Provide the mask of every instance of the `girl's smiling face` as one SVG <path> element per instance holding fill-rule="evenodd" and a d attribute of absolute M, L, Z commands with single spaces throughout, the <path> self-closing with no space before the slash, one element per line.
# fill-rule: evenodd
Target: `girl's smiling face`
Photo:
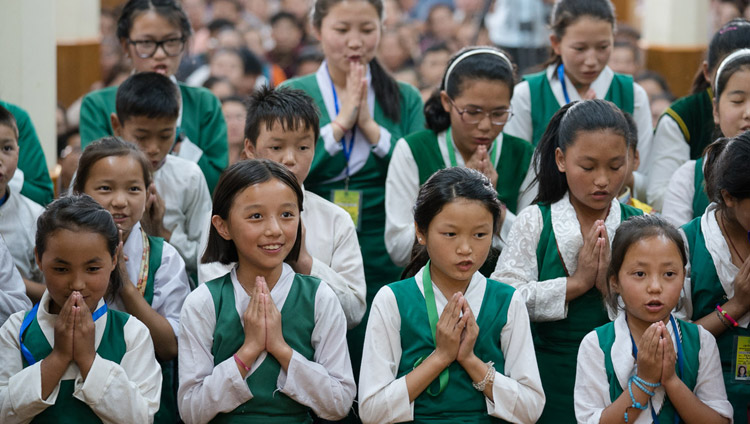
<path fill-rule="evenodd" d="M 350 63 L 355 61 L 364 64 L 368 64 L 376 54 L 381 34 L 381 20 L 374 6 L 365 0 L 345 0 L 332 6 L 327 14 L 321 21 L 320 28 L 316 28 L 316 34 L 320 42 L 331 72 L 346 75 L 349 71 Z"/>
<path fill-rule="evenodd" d="M 731 75 L 722 91 L 720 98 L 714 102 L 714 121 L 720 128 L 724 136 L 729 137 L 735 137 L 741 133 L 750 129 L 750 65 L 745 65 Z"/>
<path fill-rule="evenodd" d="M 612 51 L 613 37 L 613 31 L 612 24 L 604 20 L 588 16 L 582 16 L 566 28 L 563 35 L 560 39 L 554 34 L 550 36 L 551 44 L 555 53 L 560 56 L 565 67 L 566 74 L 576 86 L 582 86 L 587 87 L 596 80 L 608 62 Z"/>
<path fill-rule="evenodd" d="M 157 41 L 173 40 L 185 37 L 180 28 L 153 10 L 149 10 L 135 16 L 129 34 L 130 40 L 121 40 L 123 50 L 127 52 L 132 61 L 136 72 L 157 72 L 169 77 L 175 74 L 184 53 L 184 46 L 182 52 L 176 56 L 167 55 L 163 46 L 159 46 L 151 57 L 141 59 L 136 51 L 136 46 L 129 41 Z"/>
<path fill-rule="evenodd" d="M 52 302 L 50 308 L 50 313 L 58 313 L 70 295 L 75 291 L 80 292 L 90 311 L 94 311 L 99 301 L 105 294 L 109 285 L 110 275 L 114 270 L 116 265 L 116 258 L 110 255 L 106 238 L 101 234 L 90 231 L 71 231 L 67 229 L 58 229 L 48 235 L 44 252 L 41 257 L 37 253 L 36 261 L 43 274 Z"/>
<path fill-rule="evenodd" d="M 294 246 L 300 221 L 298 200 L 294 191 L 279 179 L 273 179 L 244 188 L 235 196 L 226 221 L 216 214 L 212 218 L 212 222 L 219 235 L 226 240 L 232 240 L 237 248 L 240 266 L 248 267 L 259 275 L 267 275 L 280 267 Z"/>

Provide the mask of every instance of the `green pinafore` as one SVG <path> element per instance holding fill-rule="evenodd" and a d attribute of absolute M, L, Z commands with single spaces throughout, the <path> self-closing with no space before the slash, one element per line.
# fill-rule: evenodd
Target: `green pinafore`
<path fill-rule="evenodd" d="M 717 273 L 715 264 L 706 246 L 705 240 L 701 227 L 701 218 L 696 218 L 682 227 L 689 245 L 691 273 L 691 293 L 693 305 L 693 314 L 691 318 L 694 322 L 716 311 L 716 305 L 725 303 L 728 297 L 722 286 Z M 733 368 L 734 342 L 735 336 L 750 336 L 750 330 L 742 327 L 736 327 L 726 330 L 716 339 L 720 355 L 723 375 L 728 398 L 734 409 L 734 424 L 747 424 L 750 413 L 750 384 L 735 381 Z"/>
<path fill-rule="evenodd" d="M 220 413 L 210 422 L 217 423 L 268 424 L 312 423 L 309 407 L 298 403 L 278 390 L 276 383 L 281 369 L 279 362 L 272 355 L 268 355 L 260 365 L 246 380 L 253 398 L 228 413 Z M 315 298 L 320 280 L 314 277 L 296 274 L 285 302 L 281 310 L 282 329 L 283 337 L 290 347 L 307 359 L 312 361 L 314 357 L 314 349 L 311 343 L 311 335 L 315 325 Z M 212 354 L 215 366 L 233 356 L 244 342 L 244 331 L 240 317 L 236 311 L 234 291 L 230 273 L 224 276 L 206 283 L 215 305 L 216 325 L 213 334 Z"/>
<path fill-rule="evenodd" d="M 546 398 L 545 408 L 538 423 L 563 423 L 575 422 L 573 395 L 578 350 L 581 340 L 593 329 L 610 321 L 602 296 L 595 286 L 581 296 L 569 302 L 567 317 L 561 320 L 546 322 L 531 322 L 532 331 L 540 375 Z M 569 276 L 561 257 L 553 229 L 550 205 L 538 204 L 543 220 L 543 226 L 536 252 L 539 275 L 538 280 L 542 281 Z M 621 222 L 633 216 L 642 215 L 642 211 L 627 205 L 618 203 L 621 213 Z"/>
<path fill-rule="evenodd" d="M 705 179 L 703 169 L 704 157 L 700 157 L 695 161 L 694 182 L 695 191 L 694 193 L 692 205 L 693 213 L 693 219 L 702 216 L 709 204 L 711 203 L 705 190 Z"/>
<path fill-rule="evenodd" d="M 705 148 L 714 141 L 713 134 L 715 128 L 715 124 L 713 118 L 713 93 L 711 87 L 705 90 L 682 98 L 673 103 L 664 113 L 661 118 L 668 116 L 675 120 L 679 127 L 685 140 L 689 144 L 690 150 L 690 159 L 697 159 L 701 157 Z"/>
<path fill-rule="evenodd" d="M 431 384 L 430 388 L 421 393 L 414 401 L 414 423 L 443 424 L 462 423 L 466 424 L 499 423 L 504 421 L 488 415 L 485 397 L 483 393 L 474 389 L 471 378 L 455 360 L 449 367 L 449 380 L 444 391 L 433 397 L 428 391 L 438 394 L 439 386 L 437 377 Z M 435 342 L 433 338 L 424 297 L 419 289 L 414 277 L 388 285 L 396 297 L 402 326 L 400 330 L 402 354 L 398 368 L 397 379 L 414 370 L 416 361 L 429 355 L 435 348 Z M 484 361 L 493 361 L 497 372 L 503 373 L 505 360 L 499 341 L 501 332 L 507 321 L 508 310 L 514 289 L 508 285 L 488 279 L 485 293 L 477 320 L 479 332 L 474 349 L 476 355 Z"/>

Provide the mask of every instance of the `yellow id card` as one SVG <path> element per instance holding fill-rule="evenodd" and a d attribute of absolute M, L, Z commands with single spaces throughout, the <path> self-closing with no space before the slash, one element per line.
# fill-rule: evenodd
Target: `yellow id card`
<path fill-rule="evenodd" d="M 735 381 L 745 382 L 750 383 L 750 336 L 735 336 L 735 346 L 734 369 Z"/>
<path fill-rule="evenodd" d="M 361 223 L 360 218 L 360 214 L 362 202 L 362 192 L 357 190 L 333 190 L 333 203 L 344 209 L 351 217 L 357 230 L 360 230 Z"/>

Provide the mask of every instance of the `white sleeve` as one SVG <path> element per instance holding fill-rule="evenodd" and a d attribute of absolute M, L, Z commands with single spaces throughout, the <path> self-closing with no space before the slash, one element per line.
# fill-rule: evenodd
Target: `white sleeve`
<path fill-rule="evenodd" d="M 509 422 L 520 422 L 529 423 L 537 421 L 542 412 L 545 401 L 545 396 L 539 374 L 530 327 L 529 316 L 522 296 L 517 290 L 513 295 L 508 311 L 508 319 L 501 333 L 501 347 L 503 354 L 506 359 L 503 373 L 496 372 L 493 387 L 493 402 L 486 398 L 487 410 L 490 415 Z"/>
<path fill-rule="evenodd" d="M 356 391 L 346 339 L 346 321 L 338 300 L 333 292 L 325 283 L 321 282 L 316 293 L 315 304 L 315 326 L 312 332 L 311 341 L 314 351 L 314 361 L 308 360 L 295 350 L 286 373 L 281 369 L 277 383 L 282 392 L 297 402 L 311 408 L 318 417 L 328 420 L 339 420 L 346 417 L 352 405 Z"/>
<path fill-rule="evenodd" d="M 31 309 L 32 305 L 26 294 L 26 290 L 23 280 L 3 239 L 0 236 L 0 326 L 7 320 L 9 316 L 18 311 Z"/>
<path fill-rule="evenodd" d="M 179 338 L 180 325 L 179 327 L 180 314 L 184 301 L 190 293 L 190 287 L 184 261 L 175 248 L 169 243 L 165 241 L 163 246 L 162 255 L 162 261 L 154 277 L 154 295 L 152 304 L 152 308 L 162 316 L 166 318 L 174 331 L 175 337 Z"/>
<path fill-rule="evenodd" d="M 379 139 L 377 143 L 371 147 L 373 153 L 378 157 L 383 158 L 387 156 L 391 149 L 391 135 L 389 131 L 383 126 L 379 125 L 380 131 Z"/>
<path fill-rule="evenodd" d="M 690 147 L 676 121 L 670 116 L 665 114 L 660 119 L 655 130 L 649 168 L 649 182 L 647 192 L 647 202 L 654 207 L 657 211 L 661 211 L 665 194 L 671 177 L 679 166 L 690 159 Z"/>
<path fill-rule="evenodd" d="M 346 214 L 342 214 L 341 219 L 337 219 L 332 231 L 335 237 L 330 266 L 314 257 L 310 275 L 317 277 L 326 282 L 338 298 L 346 319 L 348 329 L 354 328 L 361 321 L 366 309 L 366 288 L 363 261 L 355 227 L 350 217 Z"/>
<path fill-rule="evenodd" d="M 529 167 L 529 168 L 520 188 L 519 193 L 517 212 L 518 213 L 528 206 L 532 205 L 538 193 L 538 182 L 534 181 L 536 177 L 536 172 L 533 157 Z"/>
<path fill-rule="evenodd" d="M 647 93 L 639 84 L 634 82 L 633 84 L 634 98 L 634 105 L 633 118 L 636 124 L 638 131 L 638 142 L 637 147 L 641 164 L 638 171 L 643 175 L 647 176 L 651 167 L 653 127 L 653 123 L 650 105 Z"/>
<path fill-rule="evenodd" d="M 180 332 L 178 357 L 179 373 L 178 405 L 181 417 L 186 423 L 206 423 L 219 413 L 230 412 L 253 397 L 246 381 L 242 377 L 234 359 L 230 357 L 215 366 L 212 352 L 213 334 L 216 323 L 215 309 L 210 293 L 205 285 L 201 285 L 186 298 L 180 318 Z"/>
<path fill-rule="evenodd" d="M 169 241 L 179 252 L 185 260 L 185 266 L 188 272 L 197 272 L 201 245 L 201 241 L 206 221 L 210 220 L 211 208 L 211 199 L 205 178 L 197 165 L 192 164 L 195 168 L 195 172 L 190 175 L 190 180 L 186 183 L 187 190 L 183 191 L 185 198 L 182 213 L 185 222 L 178 221 L 176 227 L 170 230 L 172 234 Z"/>
<path fill-rule="evenodd" d="M 334 156 L 339 153 L 343 149 L 342 145 L 339 141 L 334 138 L 333 133 L 333 125 L 330 123 L 320 128 L 320 136 L 323 140 L 325 149 L 330 156 Z"/>
<path fill-rule="evenodd" d="M 88 405 L 104 423 L 120 424 L 125 423 L 139 424 L 153 421 L 154 416 L 159 408 L 162 383 L 162 375 L 161 368 L 155 357 L 153 343 L 148 329 L 142 322 L 131 316 L 123 328 L 126 338 L 127 350 L 119 364 L 102 358 L 97 354 L 85 382 L 79 375 L 74 382 L 73 396 Z"/>
<path fill-rule="evenodd" d="M 585 336 L 580 345 L 578 353 L 576 376 L 574 390 L 574 401 L 575 413 L 578 423 L 593 424 L 599 424 L 602 412 L 612 403 L 610 396 L 610 387 L 605 368 L 604 359 L 604 353 L 600 348 L 596 331 L 592 331 Z"/>
<path fill-rule="evenodd" d="M 419 179 L 418 168 L 410 148 L 404 139 L 400 139 L 397 143 L 390 162 L 386 179 L 385 200 L 386 219 L 385 232 L 385 244 L 391 260 L 398 266 L 402 267 L 407 265 L 410 259 L 415 236 L 414 219 L 413 209 L 415 205 L 419 190 Z"/>
<path fill-rule="evenodd" d="M 414 404 L 410 403 L 406 381 L 406 377 L 396 378 L 402 354 L 400 332 L 401 320 L 395 295 L 389 287 L 382 287 L 374 298 L 368 320 L 364 343 L 359 383 L 359 412 L 363 423 L 388 423 L 409 421 L 413 420 Z"/>
<path fill-rule="evenodd" d="M 721 362 L 717 345 L 714 336 L 699 325 L 700 337 L 699 367 L 696 385 L 693 391 L 698 398 L 705 404 L 725 418 L 732 420 L 733 416 L 733 406 L 728 402 L 722 371 Z"/>
<path fill-rule="evenodd" d="M 667 190 L 664 198 L 662 214 L 667 220 L 678 228 L 683 225 L 689 222 L 693 219 L 693 201 L 695 193 L 695 187 L 694 183 L 695 173 L 695 161 L 689 160 L 676 169 L 669 182 Z"/>
<path fill-rule="evenodd" d="M 565 301 L 567 285 L 567 277 L 562 277 L 538 282 L 539 274 L 537 263 L 536 251 L 543 226 L 541 212 L 538 206 L 532 205 L 519 213 L 509 235 L 506 247 L 501 253 L 494 272 L 490 275 L 492 279 L 511 285 L 524 296 L 531 321 L 554 321 L 564 319 L 567 314 L 567 305 Z"/>
<path fill-rule="evenodd" d="M 531 98 L 529 85 L 527 81 L 523 81 L 515 86 L 511 102 L 511 106 L 513 115 L 503 129 L 504 133 L 532 142 L 533 132 L 533 125 L 531 115 Z"/>

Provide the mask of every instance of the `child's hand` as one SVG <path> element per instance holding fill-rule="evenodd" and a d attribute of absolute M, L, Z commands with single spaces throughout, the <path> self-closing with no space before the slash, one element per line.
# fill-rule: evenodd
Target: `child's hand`
<path fill-rule="evenodd" d="M 735 288 L 735 296 L 742 305 L 750 305 L 750 259 L 746 259 L 740 268 L 734 279 L 733 284 Z"/>
<path fill-rule="evenodd" d="M 362 90 L 359 108 L 359 114 L 356 125 L 362 132 L 367 140 L 371 145 L 375 145 L 379 142 L 380 136 L 380 128 L 379 126 L 372 117 L 369 110 L 368 99 L 368 87 L 366 79 L 362 79 Z"/>
<path fill-rule="evenodd" d="M 638 344 L 637 371 L 638 376 L 648 382 L 652 383 L 661 382 L 664 351 L 664 344 L 661 339 L 662 331 L 660 325 L 663 326 L 663 323 L 659 322 L 653 324 L 646 329 L 641 338 Z"/>
<path fill-rule="evenodd" d="M 282 331 L 281 315 L 272 299 L 266 281 L 262 276 L 257 278 L 262 281 L 262 287 L 263 299 L 265 303 L 266 321 L 266 350 L 275 357 L 277 357 L 287 351 L 289 354 L 291 349 L 284 339 Z"/>
<path fill-rule="evenodd" d="M 602 295 L 606 297 L 608 292 L 607 270 L 611 259 L 611 250 L 606 229 L 603 225 L 600 231 L 599 236 L 603 241 L 600 246 L 596 282 L 596 286 Z"/>
<path fill-rule="evenodd" d="M 79 292 L 74 292 L 71 297 L 76 296 L 74 310 L 73 308 L 75 318 L 74 325 L 73 358 L 80 370 L 83 378 L 85 380 L 96 355 L 95 346 L 95 324 L 92 317 L 92 313 Z"/>
<path fill-rule="evenodd" d="M 75 316 L 73 308 L 75 303 L 75 299 L 72 293 L 62 307 L 54 326 L 54 345 L 51 354 L 55 355 L 68 365 L 73 359 L 73 339 L 75 323 Z"/>
<path fill-rule="evenodd" d="M 438 321 L 436 331 L 436 343 L 435 356 L 439 358 L 446 367 L 456 359 L 458 353 L 462 335 L 468 319 L 467 315 L 461 316 L 461 312 L 465 301 L 461 293 L 456 292 L 453 296 L 444 309 Z"/>
<path fill-rule="evenodd" d="M 463 314 L 467 319 L 465 328 L 462 334 L 456 360 L 461 364 L 475 356 L 474 351 L 474 347 L 478 336 L 479 328 L 472 310 L 469 306 L 468 302 L 464 301 Z"/>
<path fill-rule="evenodd" d="M 161 237 L 168 241 L 172 234 L 164 228 L 163 222 L 165 211 L 165 204 L 163 199 L 159 194 L 153 182 L 152 181 L 147 190 L 147 198 L 145 206 L 145 211 L 142 217 L 141 222 L 144 229 L 150 235 Z"/>
<path fill-rule="evenodd" d="M 256 278 L 256 284 L 251 294 L 251 300 L 243 315 L 245 339 L 243 344 L 240 350 L 244 350 L 249 357 L 256 358 L 259 354 L 265 350 L 266 335 L 265 306 L 262 297 L 263 296 L 261 287 Z"/>
<path fill-rule="evenodd" d="M 578 297 L 586 292 L 597 283 L 598 272 L 600 267 L 600 263 L 601 250 L 604 246 L 605 240 L 601 235 L 602 231 L 606 233 L 606 229 L 602 220 L 597 220 L 586 235 L 583 238 L 583 246 L 579 252 L 578 259 L 577 268 L 575 272 L 568 280 L 568 284 L 575 284 L 575 293 L 578 295 L 571 298 Z"/>
<path fill-rule="evenodd" d="M 494 187 L 497 187 L 498 174 L 492 163 L 487 146 L 483 145 L 479 145 L 467 162 L 466 167 L 479 171 L 489 179 Z"/>
<path fill-rule="evenodd" d="M 671 337 L 665 324 L 659 321 L 659 324 L 662 331 L 662 337 L 661 341 L 664 346 L 661 381 L 662 385 L 666 386 L 676 378 L 679 380 L 676 375 L 675 370 L 676 355 Z"/>
<path fill-rule="evenodd" d="M 341 107 L 338 115 L 334 120 L 345 129 L 350 130 L 356 125 L 359 119 L 363 86 L 366 87 L 365 66 L 358 62 L 350 62 L 350 68 L 347 77 L 346 88 L 343 93 L 339 94 L 339 98 Z"/>
<path fill-rule="evenodd" d="M 287 261 L 296 273 L 310 275 L 313 263 L 313 259 L 307 250 L 305 241 L 306 235 L 306 229 L 303 221 L 300 220 L 301 231 L 300 244 L 300 249 L 297 261 Z"/>

